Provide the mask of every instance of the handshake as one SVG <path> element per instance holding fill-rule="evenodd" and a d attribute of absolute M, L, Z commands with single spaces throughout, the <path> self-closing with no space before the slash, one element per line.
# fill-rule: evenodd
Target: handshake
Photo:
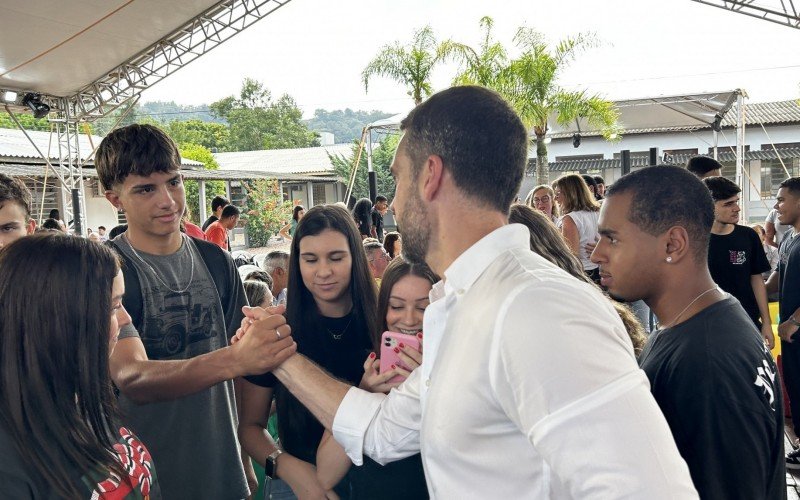
<path fill-rule="evenodd" d="M 286 306 L 280 305 L 264 309 L 259 307 L 243 307 L 244 317 L 240 326 L 231 340 L 231 349 L 234 354 L 237 364 L 237 371 L 242 375 L 258 375 L 272 371 L 279 366 L 296 352 L 297 346 L 292 337 L 291 329 L 283 315 Z"/>

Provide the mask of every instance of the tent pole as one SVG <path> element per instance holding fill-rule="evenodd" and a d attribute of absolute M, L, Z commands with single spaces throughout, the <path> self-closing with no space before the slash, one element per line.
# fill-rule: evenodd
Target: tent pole
<path fill-rule="evenodd" d="M 737 117 L 736 158 L 736 184 L 743 188 L 741 208 L 741 220 L 746 223 L 749 219 L 748 218 L 750 195 L 750 188 L 749 184 L 743 186 L 744 168 L 744 153 L 745 131 L 745 119 L 744 96 L 741 92 L 737 97 Z"/>

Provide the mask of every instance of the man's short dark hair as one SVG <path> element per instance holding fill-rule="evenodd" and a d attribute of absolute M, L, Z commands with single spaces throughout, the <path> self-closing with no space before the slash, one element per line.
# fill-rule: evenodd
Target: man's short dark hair
<path fill-rule="evenodd" d="M 375 199 L 375 204 L 379 203 L 380 202 L 384 202 L 388 203 L 388 199 L 384 196 L 380 195 L 377 195 Z"/>
<path fill-rule="evenodd" d="M 216 212 L 220 208 L 224 207 L 230 204 L 229 200 L 222 196 L 215 196 L 211 202 L 211 206 L 212 212 Z"/>
<path fill-rule="evenodd" d="M 110 132 L 102 141 L 96 152 L 95 164 L 99 179 L 104 189 L 110 190 L 115 186 L 124 182 L 129 175 L 148 176 L 156 172 L 165 173 L 174 172 L 180 170 L 181 160 L 177 147 L 168 135 L 156 126 L 150 125 L 132 124 Z"/>
<path fill-rule="evenodd" d="M 603 184 L 604 186 L 605 182 L 603 178 L 604 177 L 599 176 L 593 176 L 593 178 L 596 184 L 598 185 Z"/>
<path fill-rule="evenodd" d="M 401 128 L 405 133 L 406 152 L 412 162 L 412 179 L 417 177 L 426 159 L 431 155 L 439 156 L 460 190 L 487 206 L 506 213 L 519 190 L 527 160 L 528 144 L 528 134 L 521 120 L 508 103 L 496 92 L 477 86 L 456 86 L 437 93 L 412 110 L 401 123 Z"/>
<path fill-rule="evenodd" d="M 26 220 L 30 219 L 32 202 L 31 199 L 31 194 L 29 190 L 22 181 L 4 174 L 0 174 L 0 208 L 7 202 L 14 202 L 20 205 L 25 212 Z"/>
<path fill-rule="evenodd" d="M 239 216 L 241 212 L 238 207 L 229 204 L 224 207 L 220 217 L 221 219 L 230 217 Z"/>
<path fill-rule="evenodd" d="M 715 202 L 728 199 L 740 193 L 742 189 L 732 181 L 724 177 L 717 176 L 701 179 L 711 193 L 712 198 Z"/>
<path fill-rule="evenodd" d="M 98 230 L 106 230 L 106 227 L 101 225 L 99 227 L 98 225 Z"/>
<path fill-rule="evenodd" d="M 779 184 L 779 188 L 784 188 L 796 195 L 800 193 L 800 177 L 791 177 L 786 179 Z"/>
<path fill-rule="evenodd" d="M 61 227 L 56 219 L 48 218 L 42 224 L 42 229 L 44 230 L 61 231 Z"/>
<path fill-rule="evenodd" d="M 676 166 L 661 165 L 642 169 L 623 176 L 607 189 L 606 199 L 621 194 L 630 193 L 632 201 L 627 219 L 643 231 L 655 236 L 662 234 L 671 227 L 678 226 L 684 227 L 689 236 L 693 255 L 696 262 L 705 262 L 708 257 L 708 246 L 711 228 L 714 220 L 714 205 L 708 189 L 697 177 L 685 169 Z"/>
<path fill-rule="evenodd" d="M 698 177 L 702 177 L 710 171 L 717 169 L 722 169 L 722 165 L 716 160 L 710 157 L 701 155 L 699 156 L 695 156 L 689 159 L 686 165 L 686 169 Z"/>

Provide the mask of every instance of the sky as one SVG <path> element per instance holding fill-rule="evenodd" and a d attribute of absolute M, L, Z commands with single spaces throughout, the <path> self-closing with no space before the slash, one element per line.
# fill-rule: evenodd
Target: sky
<path fill-rule="evenodd" d="M 379 77 L 372 79 L 367 93 L 361 80 L 361 71 L 384 45 L 396 42 L 410 43 L 415 30 L 429 24 L 439 40 L 451 39 L 477 47 L 480 38 L 479 19 L 487 14 L 495 19 L 495 38 L 511 49 L 513 35 L 521 24 L 542 32 L 551 42 L 582 32 L 594 32 L 600 44 L 581 53 L 561 75 L 560 84 L 569 89 L 585 89 L 613 100 L 744 88 L 751 103 L 800 98 L 800 30 L 768 22 L 688 0 L 489 0 L 368 0 L 292 0 L 283 7 L 144 92 L 141 101 L 174 101 L 180 104 L 204 104 L 238 93 L 242 80 L 248 76 L 263 82 L 275 98 L 286 92 L 295 98 L 307 119 L 318 109 L 379 110 L 394 113 L 406 112 L 414 105 L 405 88 L 393 81 Z M 436 90 L 446 89 L 459 67 L 450 63 L 435 70 L 432 84 Z M 776 0 L 762 0 L 756 3 L 767 4 Z"/>

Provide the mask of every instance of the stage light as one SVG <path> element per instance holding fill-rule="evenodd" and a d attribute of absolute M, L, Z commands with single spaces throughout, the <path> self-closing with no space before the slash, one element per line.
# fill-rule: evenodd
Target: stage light
<path fill-rule="evenodd" d="M 41 101 L 41 94 L 27 93 L 24 97 L 22 101 L 22 105 L 24 105 L 31 109 L 33 113 L 34 118 L 40 119 L 45 117 L 50 111 L 50 107 L 46 104 Z"/>
<path fill-rule="evenodd" d="M 7 90 L 3 92 L 3 100 L 6 102 L 10 103 L 14 103 L 19 95 L 16 92 L 8 90 Z"/>
<path fill-rule="evenodd" d="M 581 134 L 579 133 L 574 133 L 572 137 L 572 143 L 574 147 L 574 148 L 578 148 L 580 146 L 581 142 Z"/>

